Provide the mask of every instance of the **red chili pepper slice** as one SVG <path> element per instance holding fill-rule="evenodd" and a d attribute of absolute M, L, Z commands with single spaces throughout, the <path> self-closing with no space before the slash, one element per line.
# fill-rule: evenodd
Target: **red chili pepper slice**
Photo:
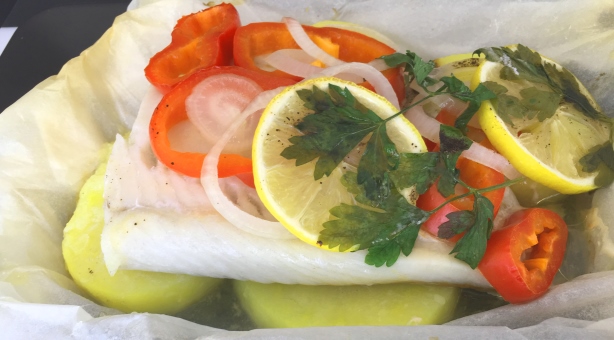
<path fill-rule="evenodd" d="M 294 79 L 298 81 L 303 79 L 278 70 L 270 72 L 260 69 L 255 62 L 256 57 L 269 54 L 280 49 L 299 49 L 284 23 L 262 22 L 254 23 L 238 28 L 235 34 L 234 43 L 234 58 L 235 64 L 261 73 Z M 384 55 L 395 53 L 394 49 L 374 39 L 359 33 L 337 28 L 327 27 L 318 28 L 310 26 L 303 26 L 308 35 L 313 39 L 317 37 L 331 42 L 339 46 L 339 59 L 349 62 L 369 62 Z M 405 98 L 404 82 L 398 68 L 393 68 L 382 72 L 391 83 L 400 102 Z M 359 84 L 372 90 L 372 86 L 367 82 Z"/>
<path fill-rule="evenodd" d="M 182 174 L 192 177 L 200 177 L 202 165 L 206 154 L 200 153 L 177 151 L 171 148 L 168 133 L 173 126 L 187 119 L 185 104 L 186 98 L 191 94 L 194 87 L 206 78 L 215 75 L 229 73 L 245 77 L 252 80 L 265 90 L 270 90 L 282 86 L 289 86 L 295 83 L 293 80 L 264 75 L 257 72 L 234 66 L 216 66 L 200 70 L 174 87 L 171 91 L 165 94 L 153 113 L 150 123 L 150 140 L 154 153 L 161 162 L 171 169 Z M 219 177 L 225 177 L 252 172 L 252 164 L 251 159 L 233 154 L 222 154 L 218 165 Z"/>
<path fill-rule="evenodd" d="M 212 66 L 231 65 L 233 56 L 233 38 L 236 30 L 240 25 L 240 18 L 234 6 L 229 4 L 221 4 L 179 19 L 171 34 L 172 40 L 170 44 L 151 58 L 149 63 L 145 69 L 145 75 L 150 82 L 163 92 L 168 91 L 179 82 L 193 74 L 196 70 Z"/>
<path fill-rule="evenodd" d="M 510 216 L 506 223 L 506 227 L 491 234 L 484 257 L 478 266 L 479 270 L 505 300 L 512 303 L 523 303 L 536 299 L 547 291 L 562 263 L 565 254 L 568 231 L 567 225 L 559 215 L 552 211 L 541 208 L 532 208 L 519 211 Z"/>

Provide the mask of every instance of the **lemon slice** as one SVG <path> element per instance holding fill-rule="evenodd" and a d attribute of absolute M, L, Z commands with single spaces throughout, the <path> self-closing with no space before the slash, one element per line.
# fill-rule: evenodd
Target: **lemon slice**
<path fill-rule="evenodd" d="M 497 100 L 483 101 L 477 116 L 482 128 L 492 144 L 521 173 L 534 181 L 564 194 L 574 194 L 589 191 L 597 187 L 595 183 L 597 173 L 587 173 L 583 171 L 579 161 L 592 148 L 610 140 L 612 124 L 605 120 L 593 119 L 585 115 L 568 102 L 561 103 L 553 116 L 540 122 L 537 118 L 513 118 L 512 124 L 506 123 L 497 112 Z M 546 85 L 533 83 L 523 80 L 510 81 L 501 79 L 499 74 L 504 65 L 497 62 L 485 61 L 478 67 L 470 87 L 475 88 L 481 82 L 492 81 L 505 86 L 508 90 L 507 94 L 520 98 L 519 94 L 522 89 L 534 86 L 542 90 L 547 90 Z M 587 97 L 592 106 L 601 112 L 599 108 L 584 86 L 576 79 L 581 93 Z M 543 62 L 551 63 L 561 70 L 561 66 L 549 59 L 542 57 Z"/>
<path fill-rule="evenodd" d="M 470 53 L 462 53 L 460 54 L 455 54 L 442 57 L 433 60 L 435 64 L 436 67 L 440 67 L 447 64 L 451 64 L 453 63 L 460 62 L 467 59 L 470 59 L 474 56 Z"/>
<path fill-rule="evenodd" d="M 353 83 L 329 77 L 308 80 L 287 88 L 272 100 L 264 111 L 256 131 L 252 151 L 255 185 L 258 193 L 265 206 L 288 230 L 300 239 L 314 246 L 318 246 L 318 235 L 323 228 L 322 224 L 330 219 L 329 210 L 342 203 L 355 204 L 354 198 L 341 183 L 341 178 L 346 171 L 356 171 L 357 159 L 356 154 L 360 154 L 364 147 L 362 143 L 327 177 L 314 181 L 314 170 L 317 159 L 300 166 L 295 166 L 295 160 L 288 160 L 280 155 L 285 148 L 291 145 L 288 138 L 302 134 L 293 126 L 312 111 L 303 106 L 303 102 L 297 94 L 298 90 L 307 89 L 311 90 L 314 85 L 327 93 L 329 83 L 348 89 L 358 101 L 384 119 L 397 113 L 397 109 L 383 97 Z M 416 128 L 401 115 L 388 122 L 386 126 L 389 138 L 394 142 L 399 152 L 426 152 L 425 144 Z M 403 193 L 409 198 L 412 193 Z"/>
<path fill-rule="evenodd" d="M 456 54 L 435 59 L 433 61 L 436 67 L 440 69 L 438 76 L 441 75 L 447 75 L 452 74 L 460 80 L 469 85 L 482 60 L 482 59 L 474 57 L 471 53 L 466 53 L 462 54 Z"/>

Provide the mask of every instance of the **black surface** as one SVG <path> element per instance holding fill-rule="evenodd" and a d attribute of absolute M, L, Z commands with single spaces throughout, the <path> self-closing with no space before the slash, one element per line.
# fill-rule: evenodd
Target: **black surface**
<path fill-rule="evenodd" d="M 77 56 L 85 49 L 93 44 L 112 24 L 115 17 L 126 11 L 127 3 L 115 3 L 109 4 L 72 5 L 48 9 L 36 15 L 19 26 L 0 57 L 0 113 L 7 107 L 40 82 L 50 76 L 58 73 L 62 66 L 70 59 Z"/>
<path fill-rule="evenodd" d="M 0 0 L 0 23 L 4 22 L 2 26 L 5 27 L 18 27 L 34 16 L 44 11 L 57 7 L 76 5 L 85 5 L 102 4 L 121 3 L 125 4 L 124 9 L 126 8 L 130 0 Z M 1 13 L 6 6 L 9 10 L 4 13 Z M 4 14 L 5 14 L 4 20 L 2 20 Z"/>
<path fill-rule="evenodd" d="M 3 24 L 5 20 L 11 12 L 16 2 L 16 0 L 0 0 L 0 26 L 7 26 Z"/>

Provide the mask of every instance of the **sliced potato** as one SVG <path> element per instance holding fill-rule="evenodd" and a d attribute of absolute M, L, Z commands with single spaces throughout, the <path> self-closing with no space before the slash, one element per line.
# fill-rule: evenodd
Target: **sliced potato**
<path fill-rule="evenodd" d="M 94 175 L 86 182 L 81 191 L 75 212 L 65 229 L 62 249 L 67 268 L 75 282 L 100 304 L 126 312 L 144 312 L 170 314 L 177 313 L 202 298 L 207 294 L 215 290 L 222 280 L 210 278 L 139 271 L 118 271 L 114 276 L 110 276 L 105 265 L 100 244 L 100 235 L 104 226 L 103 199 L 104 178 L 106 167 L 106 162 L 99 167 Z"/>
<path fill-rule="evenodd" d="M 438 324 L 450 321 L 460 294 L 460 288 L 405 283 L 365 286 L 319 286 L 272 284 L 263 284 L 250 281 L 234 281 L 234 288 L 241 304 L 259 328 L 279 328 L 302 327 L 368 325 L 415 325 Z"/>

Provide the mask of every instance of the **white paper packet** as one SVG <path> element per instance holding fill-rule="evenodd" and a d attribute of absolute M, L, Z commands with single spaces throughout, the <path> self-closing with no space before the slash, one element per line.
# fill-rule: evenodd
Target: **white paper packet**
<path fill-rule="evenodd" d="M 526 305 L 504 307 L 454 321 L 447 326 L 322 328 L 229 332 L 195 324 L 169 316 L 145 314 L 125 315 L 89 301 L 70 279 L 61 256 L 62 230 L 74 210 L 78 190 L 99 162 L 98 152 L 103 143 L 113 140 L 115 135 L 129 130 L 148 85 L 142 71 L 150 57 L 170 41 L 169 33 L 178 17 L 202 9 L 202 2 L 173 0 L 134 1 L 129 7 L 136 9 L 118 17 L 113 26 L 96 44 L 66 64 L 59 74 L 44 81 L 0 115 L 0 338 L 17 339 L 56 338 L 146 338 L 173 339 L 254 337 L 312 338 L 335 335 L 355 338 L 432 337 L 460 339 L 482 337 L 508 339 L 614 338 L 614 271 L 583 276 L 556 287 L 542 299 Z M 480 47 L 523 43 L 560 62 L 580 78 L 607 112 L 614 113 L 614 96 L 610 95 L 614 79 L 614 1 L 557 1 L 553 2 L 531 1 L 344 1 L 248 1 L 237 3 L 243 24 L 255 21 L 277 21 L 283 16 L 291 16 L 304 23 L 333 19 L 358 23 L 383 32 L 399 44 L 429 58 L 472 51 Z M 598 195 L 610 201 L 613 186 Z M 603 218 L 605 228 L 613 226 Z M 602 201 L 598 207 L 613 205 Z M 602 208 L 594 214 L 605 216 Z"/>

